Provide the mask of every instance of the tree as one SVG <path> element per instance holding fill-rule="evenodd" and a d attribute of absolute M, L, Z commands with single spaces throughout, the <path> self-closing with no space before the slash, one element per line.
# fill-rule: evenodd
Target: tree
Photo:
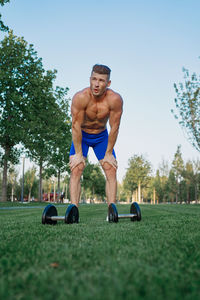
<path fill-rule="evenodd" d="M 7 31 L 10 29 L 6 26 L 5 26 L 1 18 L 2 16 L 0 13 L 0 31 Z M 0 0 L 0 5 L 3 6 L 7 3 L 11 1 L 9 0 Z"/>
<path fill-rule="evenodd" d="M 177 110 L 177 112 L 172 111 L 176 119 L 179 119 L 179 123 L 186 132 L 189 140 L 192 145 L 200 152 L 200 76 L 197 76 L 195 72 L 190 76 L 188 69 L 183 68 L 184 78 L 185 79 L 184 83 L 174 84 L 174 87 L 176 92 L 177 98 L 175 98 L 175 102 Z"/>
<path fill-rule="evenodd" d="M 39 71 L 41 72 L 42 68 L 41 59 L 37 58 L 37 53 L 33 50 L 33 45 L 28 45 L 26 41 L 22 38 L 15 37 L 12 31 L 0 42 L 0 146 L 4 152 L 1 160 L 3 167 L 2 200 L 3 201 L 7 201 L 7 171 L 9 162 L 15 164 L 17 163 L 20 152 L 16 146 L 20 144 L 23 140 L 26 132 L 25 123 L 25 116 L 31 113 L 29 109 L 29 102 L 35 90 L 35 83 L 37 83 Z"/>
<path fill-rule="evenodd" d="M 18 174 L 14 167 L 15 166 L 11 166 L 8 173 L 9 177 L 8 175 L 8 183 L 10 184 L 11 192 L 11 200 L 13 203 L 14 199 L 14 194 L 17 184 L 17 178 Z M 9 195 L 9 192 L 8 193 Z"/>
<path fill-rule="evenodd" d="M 50 156 L 53 151 L 51 142 L 55 137 L 56 124 L 58 117 L 59 113 L 58 112 L 59 108 L 57 104 L 53 95 L 53 81 L 55 78 L 56 71 L 49 71 L 45 72 L 42 68 L 37 74 L 37 79 L 34 83 L 34 90 L 32 94 L 29 99 L 29 106 L 24 115 L 25 137 L 24 135 L 23 143 L 31 160 L 37 163 L 39 167 L 39 201 L 42 201 L 42 175 L 45 162 L 48 162 Z"/>
<path fill-rule="evenodd" d="M 167 185 L 167 190 L 166 188 L 168 196 L 168 201 L 174 202 L 175 199 L 177 201 L 176 197 L 177 193 L 177 184 L 175 175 L 173 169 L 171 169 L 169 173 L 169 175 Z"/>
<path fill-rule="evenodd" d="M 176 192 L 176 203 L 177 203 L 179 199 L 180 189 L 180 184 L 183 174 L 184 167 L 184 163 L 182 157 L 181 151 L 181 147 L 182 146 L 178 145 L 177 150 L 174 156 L 174 158 L 172 162 L 172 170 L 174 174 L 176 181 L 176 187 L 177 185 Z"/>
<path fill-rule="evenodd" d="M 2 186 L 2 171 L 0 167 L 0 195 L 2 194 L 2 190 L 1 192 Z"/>
<path fill-rule="evenodd" d="M 102 172 L 100 167 L 96 164 L 93 164 L 87 161 L 87 164 L 83 172 L 83 174 L 82 185 L 85 191 L 89 191 L 85 194 L 87 194 L 88 197 L 92 197 L 94 200 L 95 195 L 100 196 L 102 200 L 105 196 L 105 178 Z"/>
<path fill-rule="evenodd" d="M 150 180 L 151 166 L 149 162 L 141 155 L 134 155 L 133 157 L 129 159 L 128 164 L 128 168 L 125 177 L 124 181 L 124 185 L 125 189 L 129 190 L 132 196 L 134 192 L 137 188 L 138 194 L 138 199 L 140 203 L 141 197 L 141 188 L 147 187 L 148 184 Z"/>
<path fill-rule="evenodd" d="M 36 169 L 37 168 L 33 167 L 26 171 L 24 178 L 25 177 L 24 179 L 25 183 L 25 188 L 29 189 L 28 190 L 28 201 L 32 200 L 31 199 L 31 193 L 33 186 L 36 181 Z"/>
<path fill-rule="evenodd" d="M 53 82 L 55 78 L 56 70 L 52 71 L 42 72 L 35 83 L 35 89 L 29 103 L 30 108 L 27 112 L 25 121 L 26 125 L 26 137 L 23 143 L 27 151 L 30 158 L 39 165 L 40 170 L 39 175 L 40 180 L 39 187 L 39 200 L 42 201 L 42 181 L 43 171 L 46 167 L 46 177 L 50 177 L 53 175 L 58 175 L 59 180 L 59 190 L 60 188 L 60 176 L 61 172 L 68 170 L 69 153 L 71 142 L 71 121 L 69 113 L 69 99 L 65 98 L 69 88 L 56 87 L 54 91 Z"/>
<path fill-rule="evenodd" d="M 150 186 L 151 194 L 151 200 L 153 195 L 153 201 L 154 205 L 156 202 L 156 198 L 158 202 L 161 202 L 161 199 L 163 199 L 163 192 L 162 187 L 160 173 L 158 169 L 156 172 L 156 176 L 151 178 Z"/>
<path fill-rule="evenodd" d="M 161 163 L 159 165 L 160 185 L 161 183 L 160 190 L 160 196 L 162 198 L 158 200 L 161 201 L 165 202 L 167 197 L 167 183 L 169 175 L 169 166 L 168 161 L 166 161 L 163 159 Z"/>
<path fill-rule="evenodd" d="M 44 187 L 45 199 L 46 197 L 46 192 L 47 194 L 47 198 L 49 202 L 51 201 L 51 197 L 50 196 L 52 189 L 53 182 L 52 178 L 48 178 L 44 180 L 43 189 Z M 44 198 L 44 193 L 43 196 Z"/>
<path fill-rule="evenodd" d="M 122 202 L 126 202 L 128 197 L 127 192 L 124 188 L 123 183 L 123 182 L 121 183 L 117 182 L 117 201 Z"/>
<path fill-rule="evenodd" d="M 186 195 L 187 203 L 190 204 L 191 199 L 195 199 L 197 203 L 197 190 L 196 192 L 197 186 L 195 185 L 199 184 L 195 181 L 197 181 L 196 175 L 194 171 L 194 167 L 192 161 L 188 160 L 186 163 L 185 168 L 183 172 L 183 177 L 185 182 L 186 188 Z"/>
<path fill-rule="evenodd" d="M 56 124 L 54 128 L 54 138 L 51 140 L 52 150 L 49 160 L 47 164 L 47 168 L 46 173 L 48 173 L 48 177 L 54 176 L 58 176 L 58 193 L 60 193 L 60 177 L 63 172 L 68 171 L 69 173 L 69 166 L 68 168 L 69 158 L 69 154 L 71 143 L 72 138 L 71 133 L 71 121 L 70 112 L 69 99 L 66 98 L 69 88 L 62 88 L 57 86 L 54 92 L 54 96 L 59 107 L 57 117 L 55 117 Z"/>
<path fill-rule="evenodd" d="M 193 170 L 194 174 L 193 181 L 195 193 L 195 199 L 196 203 L 198 202 L 199 192 L 200 176 L 200 162 L 198 158 L 195 162 L 195 160 L 192 161 L 193 166 Z"/>
<path fill-rule="evenodd" d="M 163 158 L 161 162 L 159 165 L 159 172 L 161 177 L 167 178 L 169 175 L 169 165 L 167 160 L 166 162 Z"/>

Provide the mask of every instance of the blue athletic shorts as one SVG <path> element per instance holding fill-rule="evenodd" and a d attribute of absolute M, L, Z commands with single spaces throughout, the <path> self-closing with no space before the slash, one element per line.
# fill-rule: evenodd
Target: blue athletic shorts
<path fill-rule="evenodd" d="M 89 147 L 92 147 L 98 160 L 102 160 L 104 158 L 108 143 L 108 132 L 106 128 L 105 130 L 101 132 L 98 134 L 90 134 L 83 131 L 82 132 L 82 148 L 83 156 L 86 157 L 88 153 Z M 75 154 L 75 150 L 73 142 L 72 143 L 70 151 L 70 156 Z M 116 159 L 116 157 L 115 152 L 113 148 L 113 152 L 112 153 Z"/>

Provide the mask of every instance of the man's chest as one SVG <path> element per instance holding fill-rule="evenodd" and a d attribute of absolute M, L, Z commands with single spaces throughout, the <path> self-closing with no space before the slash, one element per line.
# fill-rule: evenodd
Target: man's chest
<path fill-rule="evenodd" d="M 92 120 L 99 120 L 107 118 L 109 115 L 110 110 L 108 104 L 105 102 L 98 103 L 98 102 L 96 103 L 89 103 L 85 111 L 86 118 Z"/>

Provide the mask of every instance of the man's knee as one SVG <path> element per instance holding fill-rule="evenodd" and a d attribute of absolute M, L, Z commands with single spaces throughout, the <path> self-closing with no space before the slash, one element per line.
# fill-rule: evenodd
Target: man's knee
<path fill-rule="evenodd" d="M 76 155 L 71 155 L 69 159 L 69 164 L 71 171 L 72 172 L 77 166 L 77 171 L 79 171 L 80 169 L 80 171 L 84 169 L 85 165 L 86 158 L 84 157 L 80 154 L 74 154 Z"/>
<path fill-rule="evenodd" d="M 109 171 L 113 169 L 114 169 L 112 165 L 107 162 L 106 162 L 102 164 L 101 164 L 104 171 L 104 172 Z"/>
<path fill-rule="evenodd" d="M 73 168 L 73 170 L 71 170 L 71 176 L 74 177 L 72 176 L 77 177 L 81 177 L 82 174 L 85 167 L 84 163 L 80 163 L 80 164 Z"/>
<path fill-rule="evenodd" d="M 116 180 L 116 175 L 117 171 L 113 166 L 106 162 L 105 162 L 102 167 L 106 176 L 107 180 Z"/>

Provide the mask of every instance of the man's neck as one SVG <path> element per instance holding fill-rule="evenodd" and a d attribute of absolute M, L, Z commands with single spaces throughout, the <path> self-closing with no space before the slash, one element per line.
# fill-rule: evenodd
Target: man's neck
<path fill-rule="evenodd" d="M 91 91 L 91 94 L 94 100 L 98 102 L 104 99 L 106 95 L 107 92 L 107 88 L 104 93 L 102 95 L 98 96 L 93 95 Z"/>

